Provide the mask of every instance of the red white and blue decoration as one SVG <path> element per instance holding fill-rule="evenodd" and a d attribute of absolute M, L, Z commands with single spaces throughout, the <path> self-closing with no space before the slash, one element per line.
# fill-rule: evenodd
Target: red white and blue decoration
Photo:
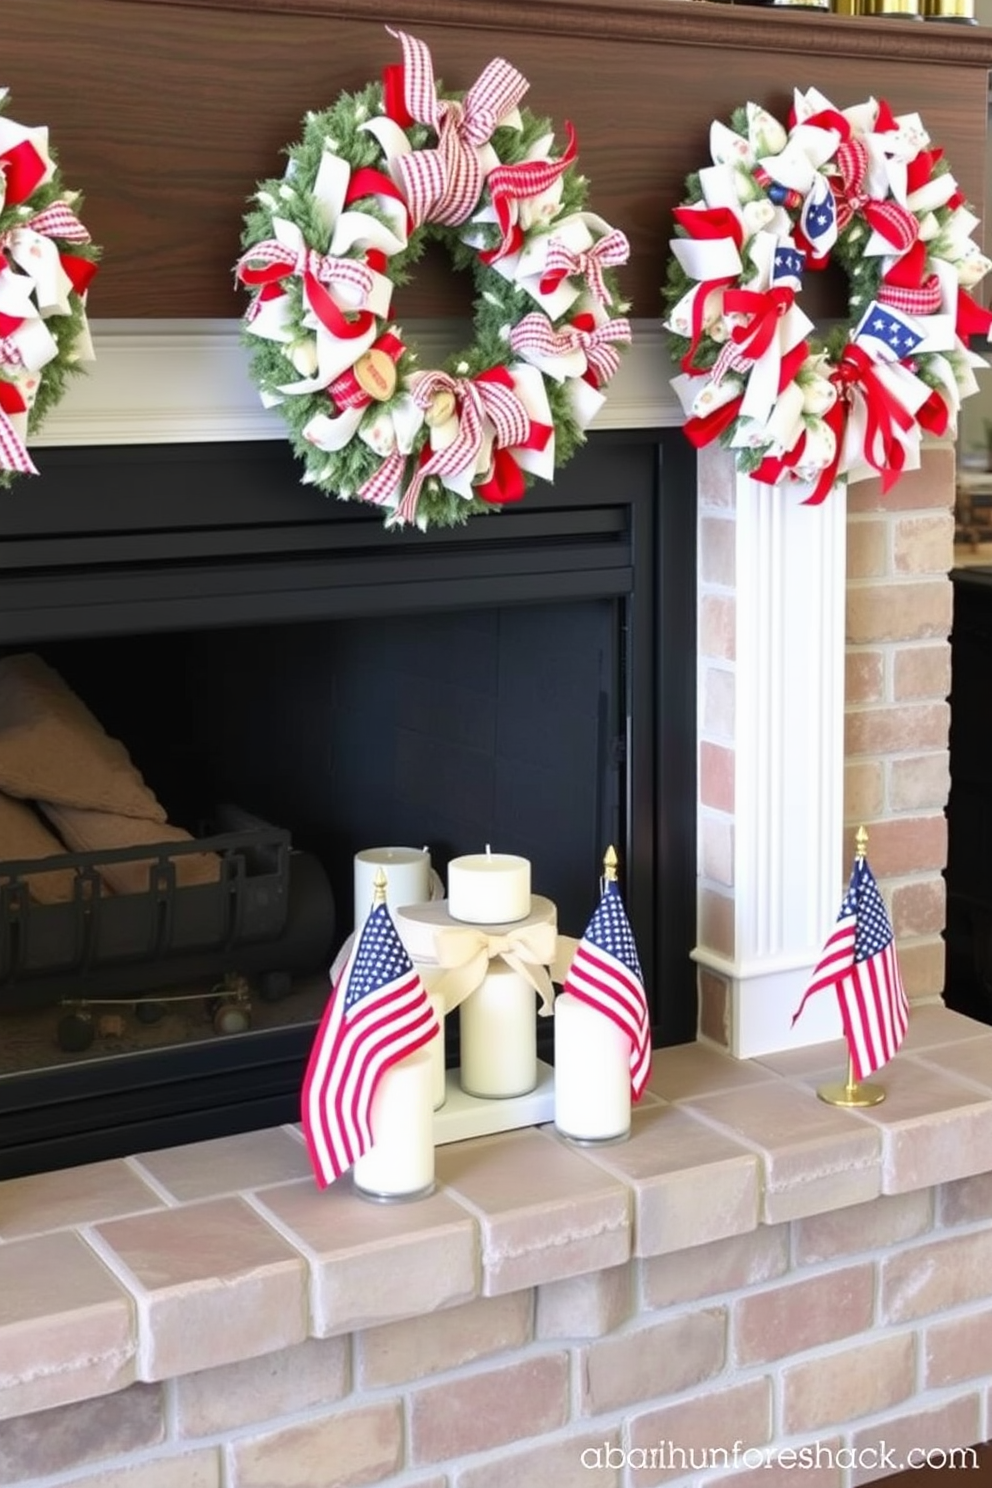
<path fill-rule="evenodd" d="M 885 905 L 865 855 L 858 854 L 838 918 L 792 1021 L 798 1019 L 810 995 L 833 988 L 837 996 L 854 1080 L 859 1082 L 891 1060 L 903 1041 L 909 1022 L 909 1007 L 901 979 L 893 933 Z"/>
<path fill-rule="evenodd" d="M 718 439 L 733 451 L 739 471 L 819 504 L 838 485 L 878 476 L 887 491 L 903 472 L 919 467 L 923 435 L 954 435 L 961 400 L 978 390 L 973 369 L 987 365 L 968 345 L 973 335 L 989 338 L 992 316 L 969 293 L 992 266 L 971 236 L 979 224 L 918 114 L 895 115 L 886 103 L 874 99 L 842 110 L 811 88 L 795 94 L 787 126 L 752 102 L 736 112 L 729 127 L 717 121 L 710 126 L 711 163 L 688 178 L 686 199 L 674 212 L 676 228 L 665 293 L 672 354 L 681 371 L 672 382 L 686 416 L 685 433 L 698 448 Z M 801 302 L 804 283 L 830 263 L 840 264 L 848 278 L 849 319 L 819 340 Z"/>
<path fill-rule="evenodd" d="M 600 901 L 576 949 L 562 988 L 613 1022 L 630 1040 L 631 1097 L 635 1102 L 642 1095 L 651 1071 L 651 1043 L 650 1020 L 642 971 L 634 937 L 616 880 L 607 876 L 603 883 Z"/>
<path fill-rule="evenodd" d="M 18 475 L 38 473 L 27 448 L 28 435 L 39 428 L 47 413 L 61 399 L 69 376 L 94 357 L 86 317 L 86 294 L 97 268 L 97 251 L 77 214 L 80 197 L 64 188 L 45 126 L 24 126 L 3 114 L 8 90 L 0 88 L 0 487 L 9 486 Z"/>
<path fill-rule="evenodd" d="M 529 85 L 520 72 L 500 57 L 491 61 L 466 93 L 447 93 L 435 79 L 431 53 L 421 40 L 392 30 L 400 44 L 403 62 L 385 67 L 384 78 L 308 117 L 283 178 L 261 183 L 246 221 L 236 278 L 252 293 L 243 326 L 263 404 L 280 408 L 308 483 L 329 494 L 379 508 L 390 525 L 451 525 L 520 500 L 533 477 L 549 480 L 574 451 L 601 405 L 631 331 L 613 276 L 630 252 L 625 236 L 585 207 L 587 181 L 576 172 L 577 141 L 569 124 L 561 147 L 548 124 L 519 107 Z M 475 341 L 438 368 L 419 367 L 416 351 L 391 319 L 393 289 L 406 281 L 429 240 L 443 244 L 455 268 L 470 272 L 476 289 Z"/>
<path fill-rule="evenodd" d="M 439 1033 L 437 1019 L 422 982 L 399 937 L 384 901 L 371 909 L 328 1002 L 312 1047 L 302 1089 L 301 1116 L 303 1133 L 318 1186 L 322 1188 L 340 1176 L 373 1146 L 372 1103 L 381 1078 L 392 1066 L 429 1043 Z"/>

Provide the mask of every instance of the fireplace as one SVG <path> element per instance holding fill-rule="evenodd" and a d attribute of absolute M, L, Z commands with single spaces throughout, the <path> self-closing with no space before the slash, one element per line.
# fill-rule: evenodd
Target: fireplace
<path fill-rule="evenodd" d="M 448 859 L 488 843 L 532 858 L 535 890 L 557 902 L 561 930 L 578 935 L 595 901 L 602 849 L 614 841 L 649 992 L 655 1044 L 691 1040 L 697 1028 L 693 968 L 695 842 L 695 471 L 690 451 L 672 430 L 598 433 L 550 488 L 532 491 L 520 508 L 441 534 L 384 533 L 376 515 L 302 491 L 295 466 L 281 442 L 49 451 L 30 504 L 9 506 L 0 551 L 0 650 L 38 652 L 123 742 L 174 820 L 198 835 L 219 805 L 231 804 L 290 836 L 297 860 L 315 864 L 334 897 L 316 899 L 320 923 L 286 977 L 264 952 L 210 964 L 159 965 L 55 980 L 32 998 L 30 985 L 0 987 L 0 1033 L 9 1051 L 0 1078 L 0 1171 L 10 1176 L 295 1119 L 303 1063 L 326 990 L 326 963 L 352 926 L 351 855 L 362 846 L 426 842 L 443 879 Z M 56 1019 L 82 1004 L 113 1030 L 79 1055 L 55 1047 Z M 217 1033 L 209 1018 L 231 978 L 246 991 L 250 1028 Z M 43 1051 L 16 1062 L 30 1004 L 45 1023 Z M 457 1019 L 451 1019 L 447 1057 L 457 1063 Z M 541 1055 L 551 1058 L 550 1028 L 541 1027 Z"/>

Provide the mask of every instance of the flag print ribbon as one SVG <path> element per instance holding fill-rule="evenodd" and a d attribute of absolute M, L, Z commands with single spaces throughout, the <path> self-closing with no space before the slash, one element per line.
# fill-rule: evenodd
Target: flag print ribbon
<path fill-rule="evenodd" d="M 918 237 L 919 225 L 913 213 L 896 201 L 873 199 L 864 188 L 870 160 L 869 151 L 863 139 L 853 135 L 841 143 L 836 153 L 836 163 L 840 173 L 839 179 L 831 178 L 830 184 L 835 196 L 838 232 L 842 232 L 856 214 L 861 213 L 871 228 L 882 236 L 898 255 L 908 252 Z"/>
<path fill-rule="evenodd" d="M 450 443 L 435 449 L 425 446 L 421 461 L 399 504 L 395 520 L 405 522 L 414 520 L 423 484 L 430 476 L 454 476 L 473 469 L 482 448 L 487 420 L 493 429 L 495 446 L 504 448 L 525 447 L 542 438 L 540 429 L 532 429 L 532 422 L 522 402 L 513 390 L 512 376 L 505 367 L 494 367 L 471 379 L 454 377 L 439 371 L 426 372 L 416 379 L 413 389 L 413 401 L 427 416 L 439 395 L 449 394 L 453 399 L 458 422 L 455 437 Z"/>
<path fill-rule="evenodd" d="M 28 406 L 21 392 L 14 383 L 0 379 L 0 469 L 21 474 L 34 474 L 38 473 L 12 420 L 12 416 L 28 414 Z"/>
<path fill-rule="evenodd" d="M 575 317 L 567 327 L 556 330 L 546 316 L 533 312 L 524 317 L 511 331 L 510 344 L 514 351 L 525 360 L 539 364 L 581 353 L 586 359 L 585 380 L 596 386 L 604 385 L 614 376 L 620 365 L 620 358 L 614 343 L 628 343 L 632 339 L 630 322 L 623 318 L 609 320 L 597 326 L 593 314 L 585 312 Z M 567 374 L 563 372 L 557 380 L 562 380 Z M 554 371 L 549 368 L 550 375 L 555 376 Z"/>
<path fill-rule="evenodd" d="M 575 252 L 558 237 L 552 237 L 548 245 L 544 272 L 539 284 L 541 294 L 551 294 L 566 277 L 585 275 L 590 293 L 604 306 L 611 305 L 612 299 L 606 285 L 603 272 L 604 268 L 620 266 L 627 262 L 629 255 L 629 241 L 619 229 L 613 229 L 585 251 Z"/>
<path fill-rule="evenodd" d="M 553 1014 L 553 988 L 548 968 L 555 961 L 557 934 L 554 926 L 546 923 L 522 927 L 507 934 L 491 935 L 474 928 L 444 928 L 435 934 L 435 952 L 443 973 L 431 988 L 442 995 L 446 1014 L 458 1006 L 481 985 L 493 960 L 500 959 L 533 987 L 541 1000 L 540 1016 Z"/>
<path fill-rule="evenodd" d="M 371 311 L 361 311 L 350 319 L 339 307 L 328 289 L 348 290 L 357 299 L 366 300 L 372 291 L 374 282 L 371 268 L 364 262 L 322 254 L 306 245 L 297 228 L 292 235 L 298 238 L 294 246 L 275 238 L 265 240 L 248 250 L 236 264 L 236 277 L 247 287 L 260 289 L 256 302 L 278 293 L 285 278 L 296 274 L 302 278 L 306 303 L 322 326 L 337 339 L 351 339 L 364 336 L 376 321 Z"/>
<path fill-rule="evenodd" d="M 538 197 L 557 181 L 577 156 L 577 139 L 573 126 L 566 121 L 567 144 L 563 154 L 556 160 L 523 161 L 494 167 L 487 177 L 492 204 L 501 232 L 501 243 L 496 249 L 479 253 L 484 262 L 491 263 L 519 250 L 523 242 L 523 233 L 517 221 L 518 204 L 520 200 Z"/>
<path fill-rule="evenodd" d="M 400 39 L 404 60 L 383 70 L 386 114 L 404 129 L 415 121 L 433 128 L 438 137 L 437 148 L 416 150 L 398 157 L 395 161 L 414 226 L 429 222 L 453 226 L 465 222 L 477 206 L 486 173 L 479 154 L 503 119 L 517 107 L 530 86 L 525 78 L 501 57 L 491 60 L 461 101 L 438 98 L 430 49 L 420 40 L 390 29 L 390 34 Z"/>

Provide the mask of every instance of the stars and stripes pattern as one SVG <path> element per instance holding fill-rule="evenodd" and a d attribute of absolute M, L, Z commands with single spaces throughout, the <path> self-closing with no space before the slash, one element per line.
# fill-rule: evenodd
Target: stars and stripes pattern
<path fill-rule="evenodd" d="M 355 1163 L 374 1143 L 370 1111 L 379 1079 L 392 1065 L 426 1045 L 439 1031 L 437 1019 L 421 980 L 401 942 L 385 903 L 373 906 L 329 1000 L 311 1051 L 302 1091 L 301 1116 L 304 1136 L 318 1185 L 323 1188 Z"/>
<path fill-rule="evenodd" d="M 890 1060 L 900 1047 L 908 1025 L 909 1009 L 899 970 L 892 929 L 879 889 L 865 858 L 858 857 L 834 928 L 792 1021 L 799 1017 L 810 995 L 832 987 L 837 993 L 854 1079 L 859 1082 Z"/>
<path fill-rule="evenodd" d="M 650 1023 L 642 972 L 634 938 L 616 881 L 607 880 L 599 904 L 573 957 L 563 989 L 611 1019 L 629 1037 L 631 1045 L 630 1064 L 632 1098 L 636 1101 L 643 1092 L 651 1070 Z"/>
<path fill-rule="evenodd" d="M 773 258 L 771 282 L 774 287 L 791 288 L 798 293 L 802 287 L 802 275 L 806 261 L 806 254 L 785 239 L 780 239 Z"/>
<path fill-rule="evenodd" d="M 900 313 L 895 307 L 883 305 L 873 300 L 863 314 L 854 332 L 853 340 L 864 347 L 880 361 L 903 360 L 911 355 L 924 339 L 922 332 L 911 319 Z"/>

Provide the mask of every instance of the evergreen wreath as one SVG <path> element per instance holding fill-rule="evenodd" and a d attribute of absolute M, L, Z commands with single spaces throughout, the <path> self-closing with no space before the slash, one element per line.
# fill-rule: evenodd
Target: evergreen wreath
<path fill-rule="evenodd" d="M 24 127 L 3 115 L 9 90 L 0 87 L 0 487 L 9 487 L 18 474 L 38 474 L 24 443 L 64 395 L 69 377 L 93 356 L 86 316 L 86 293 L 97 270 L 98 251 L 76 213 L 82 198 L 64 188 L 55 158 L 49 148 L 47 127 Z"/>
<path fill-rule="evenodd" d="M 576 139 L 569 124 L 565 149 L 554 157 L 551 125 L 519 106 L 528 81 L 502 58 L 491 61 L 467 93 L 448 93 L 435 83 L 429 49 L 416 38 L 390 31 L 401 43 L 404 62 L 384 68 L 384 80 L 341 95 L 328 110 L 306 115 L 302 140 L 289 147 L 285 176 L 260 183 L 245 221 L 236 277 L 253 295 L 243 321 L 244 342 L 252 348 L 250 370 L 265 405 L 280 408 L 294 452 L 306 463 L 303 481 L 341 499 L 369 502 L 385 510 L 387 525 L 449 526 L 521 498 L 534 475 L 549 480 L 582 441 L 631 334 L 613 272 L 630 255 L 626 237 L 585 208 L 587 181 L 575 171 Z M 389 314 L 393 288 L 406 283 L 429 240 L 443 244 L 455 269 L 471 273 L 476 291 L 473 345 L 437 369 L 424 370 Z"/>
<path fill-rule="evenodd" d="M 665 292 L 671 354 L 682 370 L 672 382 L 687 416 L 685 433 L 698 448 L 717 438 L 734 452 L 738 470 L 768 484 L 787 485 L 809 502 L 821 502 L 836 484 L 880 475 L 886 491 L 904 470 L 919 467 L 922 433 L 954 433 L 960 401 L 978 389 L 972 368 L 987 365 L 967 347 L 970 336 L 990 333 L 992 316 L 967 293 L 992 267 L 970 236 L 978 223 L 917 113 L 895 117 L 887 104 L 873 99 L 841 111 L 814 89 L 795 94 L 788 128 L 752 102 L 734 113 L 729 127 L 715 120 L 710 129 L 711 164 L 687 178 L 687 199 L 673 212 L 677 225 Z M 831 261 L 841 266 L 848 280 L 849 319 L 819 341 L 799 302 L 804 271 L 821 269 Z"/>

